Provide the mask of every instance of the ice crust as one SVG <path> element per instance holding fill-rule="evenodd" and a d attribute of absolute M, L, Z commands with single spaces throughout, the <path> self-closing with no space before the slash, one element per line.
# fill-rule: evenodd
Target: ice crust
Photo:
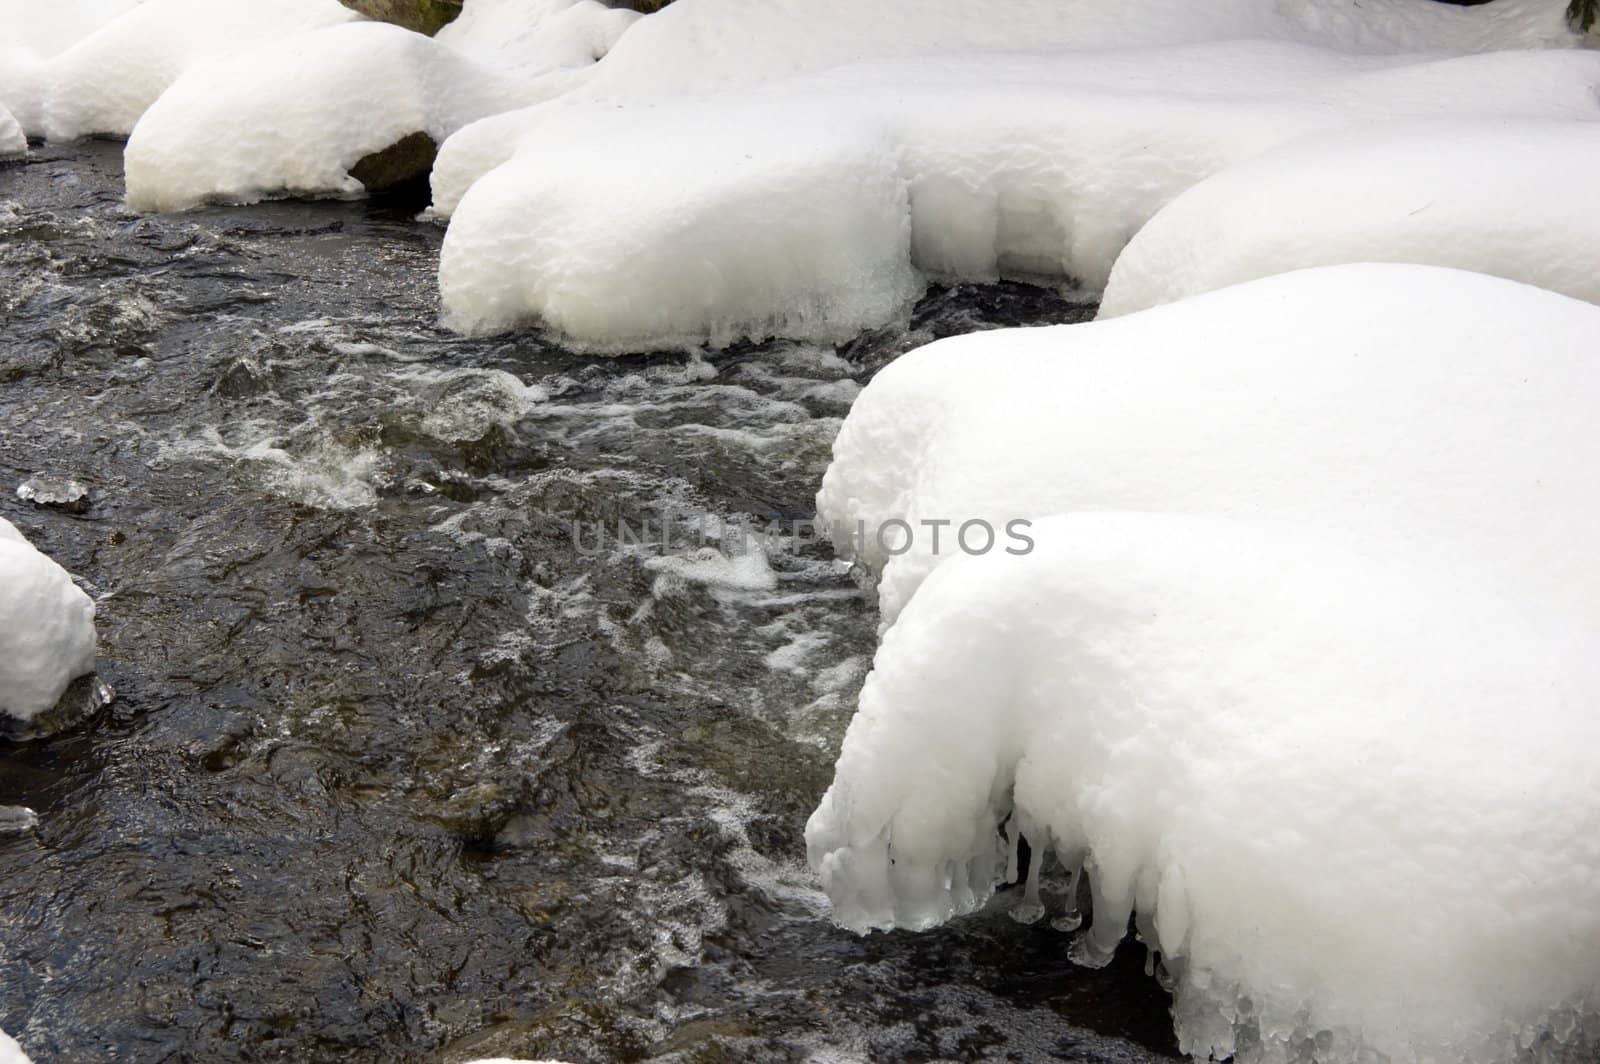
<path fill-rule="evenodd" d="M 55 705 L 73 679 L 93 671 L 96 648 L 93 603 L 63 568 L 32 546 L 12 524 L 0 517 L 0 712 L 25 722 Z"/>
<path fill-rule="evenodd" d="M 743 4 L 688 0 L 642 22 L 583 82 L 561 98 L 468 125 L 444 144 L 433 175 L 435 212 L 452 220 L 439 271 L 447 320 L 466 332 L 493 332 L 535 323 L 593 351 L 685 346 L 775 335 L 834 342 L 897 317 L 931 279 L 1058 278 L 1099 290 L 1131 235 L 1174 196 L 1220 170 L 1298 136 L 1386 119 L 1437 115 L 1599 118 L 1600 55 L 1556 49 L 1465 53 L 1574 43 L 1549 6 L 1516 3 L 1469 9 L 1411 3 L 1352 6 L 1339 0 L 1181 5 L 1162 3 L 1007 4 L 1004 19 L 976 0 L 945 5 Z"/>
<path fill-rule="evenodd" d="M 459 19 L 431 38 L 387 24 L 355 23 L 265 44 L 186 72 L 149 111 L 131 136 L 126 153 L 128 202 L 139 210 L 178 210 L 209 202 L 248 202 L 269 194 L 360 195 L 364 188 L 348 171 L 360 159 L 419 131 L 439 143 L 467 123 L 563 90 L 573 69 L 593 64 L 638 16 L 633 12 L 609 9 L 593 0 L 470 0 Z"/>
<path fill-rule="evenodd" d="M 1600 511 L 1592 412 L 1600 401 L 1600 307 L 1511 281 L 1438 267 L 1366 264 L 1300 270 L 1103 322 L 957 336 L 904 355 L 872 380 L 846 418 L 817 504 L 841 552 L 879 573 L 885 633 L 828 791 L 807 827 L 808 854 L 845 926 L 925 928 L 982 906 L 1013 867 L 1006 834 L 1089 875 L 1095 918 L 1069 950 L 1079 963 L 1105 964 L 1131 918 L 1173 982 L 1175 1027 L 1185 1053 L 1276 1061 L 1590 1059 L 1600 1041 L 1599 749 L 1600 587 L 1587 529 Z M 1027 518 L 1032 551 L 930 552 L 927 534 L 883 544 L 855 527 Z"/>
<path fill-rule="evenodd" d="M 1102 302 L 1101 316 L 1110 317 L 1248 280 L 1303 267 L 1351 262 L 1408 262 L 1458 267 L 1521 281 L 1600 303 L 1600 213 L 1582 208 L 1573 198 L 1573 174 L 1600 173 L 1600 123 L 1561 121 L 1488 121 L 1476 119 L 1394 123 L 1308 137 L 1228 168 L 1176 197 L 1140 230 L 1116 262 Z"/>

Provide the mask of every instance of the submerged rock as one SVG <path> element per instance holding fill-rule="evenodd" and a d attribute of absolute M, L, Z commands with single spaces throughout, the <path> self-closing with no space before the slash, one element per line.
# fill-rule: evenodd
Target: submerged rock
<path fill-rule="evenodd" d="M 350 175 L 360 181 L 368 193 L 376 195 L 396 191 L 411 183 L 425 180 L 431 171 L 438 152 L 438 145 L 429 134 L 420 131 L 409 134 L 385 148 L 365 156 L 349 170 Z"/>
<path fill-rule="evenodd" d="M 392 23 L 430 36 L 460 15 L 463 0 L 339 0 L 344 6 L 375 20 Z"/>

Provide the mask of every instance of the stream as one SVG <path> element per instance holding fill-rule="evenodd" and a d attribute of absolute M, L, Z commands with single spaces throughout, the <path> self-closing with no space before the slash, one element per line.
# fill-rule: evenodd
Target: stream
<path fill-rule="evenodd" d="M 1162 1060 L 1174 1053 L 1167 999 L 1131 943 L 1104 972 L 1072 968 L 1063 933 L 1010 920 L 1008 889 L 983 913 L 932 933 L 856 936 L 833 927 L 804 855 L 804 822 L 823 792 L 876 641 L 873 603 L 825 544 L 787 541 L 762 554 L 739 530 L 809 518 L 832 438 L 858 389 L 896 355 L 938 336 L 984 328 L 1087 319 L 1094 306 L 1021 283 L 934 290 L 907 324 L 834 349 L 776 341 L 714 353 L 587 358 L 532 334 L 466 340 L 439 328 L 435 271 L 442 229 L 415 219 L 418 203 L 290 202 L 144 218 L 123 209 L 120 143 L 46 145 L 0 171 L 0 513 L 78 577 L 97 602 L 101 675 L 118 696 L 95 720 L 50 739 L 0 744 L 0 802 L 36 810 L 37 830 L 0 836 L 0 1024 L 43 1064 L 59 1061 L 453 1061 L 504 1055 L 587 1061 Z M 33 474 L 76 477 L 92 490 L 87 513 L 36 508 L 14 493 Z"/>

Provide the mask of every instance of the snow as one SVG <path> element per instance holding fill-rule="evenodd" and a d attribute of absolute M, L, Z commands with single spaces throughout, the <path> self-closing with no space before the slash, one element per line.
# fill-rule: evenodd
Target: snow
<path fill-rule="evenodd" d="M 1351 53 L 1288 39 L 1205 42 L 1094 52 L 1043 51 L 1054 36 L 1099 43 L 1095 21 L 1055 23 L 1024 4 L 1039 22 L 997 20 L 1035 51 L 985 54 L 994 25 L 964 52 L 936 57 L 880 59 L 729 92 L 715 77 L 721 53 L 701 40 L 702 56 L 684 69 L 703 69 L 722 95 L 667 95 L 647 105 L 650 76 L 631 86 L 628 65 L 657 16 L 640 24 L 582 86 L 551 102 L 468 126 L 445 143 L 433 175 L 436 214 L 451 220 L 439 267 L 446 321 L 466 333 L 492 333 L 534 323 L 585 349 L 603 352 L 729 343 L 742 337 L 782 336 L 834 343 L 900 316 L 931 279 L 1056 278 L 1099 290 L 1131 235 L 1173 197 L 1225 167 L 1306 134 L 1400 117 L 1440 114 L 1599 119 L 1600 54 L 1562 50 L 1505 52 L 1445 58 Z M 1031 26 L 1046 38 L 1033 46 L 1022 34 Z M 1119 5 L 1119 22 L 1143 22 Z M 1202 35 L 1222 32 L 1207 14 Z M 810 24 L 792 36 L 810 41 Z"/>
<path fill-rule="evenodd" d="M 439 143 L 465 124 L 565 89 L 573 69 L 592 64 L 639 16 L 606 8 L 593 0 L 544 0 L 530 4 L 499 0 L 470 0 L 460 18 L 431 38 L 383 23 L 355 23 L 268 43 L 188 71 L 151 107 L 130 138 L 126 154 L 128 202 L 139 210 L 178 210 L 209 202 L 249 202 L 276 193 L 359 195 L 364 188 L 348 171 L 359 159 L 420 131 Z"/>
<path fill-rule="evenodd" d="M 1600 216 L 1574 201 L 1573 174 L 1600 173 L 1600 125 L 1588 122 L 1431 121 L 1365 127 L 1305 138 L 1229 168 L 1177 196 L 1139 231 L 1115 264 L 1099 313 L 1106 318 L 1241 282 L 1302 267 L 1362 261 L 1409 262 L 1451 266 L 1518 280 L 1600 303 Z"/>
<path fill-rule="evenodd" d="M 140 0 L 52 0 L 48 4 L 35 0 L 0 0 L 0 106 L 10 110 L 24 129 L 38 135 L 44 134 L 42 114 L 47 61 L 138 3 Z"/>
<path fill-rule="evenodd" d="M 818 503 L 840 551 L 878 572 L 886 630 L 829 790 L 807 828 L 809 856 L 845 926 L 925 928 L 984 905 L 1010 861 L 998 824 L 1090 878 L 1096 918 L 1069 950 L 1080 964 L 1106 964 L 1132 914 L 1175 983 L 1174 1023 L 1185 1052 L 1289 1061 L 1314 1044 L 1318 1060 L 1508 1061 L 1541 1036 L 1592 1053 L 1600 1038 L 1600 797 L 1597 765 L 1600 591 L 1588 530 L 1600 512 L 1591 412 L 1600 400 L 1600 307 L 1512 281 L 1437 267 L 1363 263 L 1291 272 L 1103 322 L 956 336 L 903 356 L 871 381 L 845 421 Z M 930 552 L 924 522 L 1027 519 L 1032 549 Z M 901 555 L 848 531 L 896 520 L 920 531 Z M 1036 916 L 1036 878 L 1017 914 Z"/>
<path fill-rule="evenodd" d="M 1050 849 L 1071 869 L 1087 859 L 1094 922 L 1070 947 L 1079 963 L 1106 964 L 1136 909 L 1140 934 L 1175 980 L 1174 1022 L 1184 1052 L 1221 1059 L 1259 1039 L 1264 1060 L 1296 1060 L 1299 1044 L 1316 1041 L 1318 1060 L 1512 1060 L 1516 1045 L 1582 1011 L 1592 1040 L 1600 1027 L 1600 847 L 1590 827 L 1600 810 L 1595 704 L 1600 675 L 1591 640 L 1543 634 L 1508 604 L 1454 571 L 1435 572 L 1411 559 L 1351 553 L 1304 535 L 1281 535 L 1232 521 L 1175 514 L 1083 512 L 1039 521 L 1032 554 L 961 556 L 938 569 L 884 640 L 845 742 L 834 783 L 807 827 L 808 848 L 841 921 L 852 927 L 926 927 L 982 905 L 1008 858 L 999 823 L 1024 833 L 1037 860 Z"/>
<path fill-rule="evenodd" d="M 50 61 L 47 70 L 48 89 L 44 101 L 44 133 L 53 141 L 93 134 L 128 135 L 144 113 L 185 70 L 201 61 L 226 56 L 262 42 L 295 37 L 308 30 L 352 21 L 360 17 L 334 0 L 146 0 Z"/>
<path fill-rule="evenodd" d="M 31 1064 L 30 1059 L 17 1043 L 3 1031 L 0 1031 L 0 1064 Z"/>
<path fill-rule="evenodd" d="M 32 546 L 12 524 L 0 518 L 0 712 L 26 722 L 56 704 L 72 680 L 93 671 L 96 647 L 93 603 L 60 566 Z"/>
<path fill-rule="evenodd" d="M 853 531 L 861 521 L 870 532 L 892 519 L 1006 522 L 1075 510 L 1171 510 L 1292 522 L 1328 534 L 1405 536 L 1430 554 L 1457 556 L 1465 566 L 1496 559 L 1482 577 L 1505 579 L 1510 594 L 1539 593 L 1572 605 L 1600 599 L 1600 571 L 1579 562 L 1577 506 L 1600 508 L 1600 485 L 1585 470 L 1594 439 L 1585 407 L 1600 401 L 1599 308 L 1552 293 L 1484 275 L 1424 266 L 1364 264 L 1295 271 L 1118 318 L 1076 325 L 970 334 L 942 340 L 903 356 L 880 372 L 859 396 L 841 430 L 817 502 L 838 551 L 882 575 L 878 599 L 888 623 L 937 561 L 925 533 L 895 558 L 869 533 L 858 551 Z"/>
<path fill-rule="evenodd" d="M 9 39 L 0 48 L 0 103 L 8 106 L 28 133 L 58 140 L 93 134 L 127 135 L 141 115 L 184 70 L 203 59 L 233 52 L 245 46 L 359 18 L 334 0 L 143 0 L 69 0 L 45 4 L 32 0 L 0 1 L 0 24 Z"/>

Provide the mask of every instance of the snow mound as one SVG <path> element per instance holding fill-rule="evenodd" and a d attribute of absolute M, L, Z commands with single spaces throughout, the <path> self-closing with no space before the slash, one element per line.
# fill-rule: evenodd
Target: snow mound
<path fill-rule="evenodd" d="M 1294 42 L 1242 41 L 1114 52 L 966 57 L 861 65 L 739 94 L 630 107 L 562 101 L 470 126 L 447 143 L 434 174 L 435 211 L 454 214 L 441 255 L 440 282 L 447 321 L 466 332 L 493 332 L 535 321 L 580 346 L 601 351 L 730 342 L 746 334 L 837 341 L 896 317 L 932 278 L 1065 277 L 1091 288 L 1103 287 L 1116 256 L 1143 223 L 1181 191 L 1231 164 L 1306 133 L 1400 115 L 1465 114 L 1599 118 L 1600 55 L 1589 52 L 1524 52 L 1425 60 L 1349 55 Z M 520 123 L 527 147 L 505 158 Z"/>
<path fill-rule="evenodd" d="M 93 603 L 60 566 L 32 546 L 12 524 L 0 518 L 0 712 L 26 722 L 56 704 L 72 680 L 93 671 L 96 648 Z"/>
<path fill-rule="evenodd" d="M 1023 50 L 1084 51 L 1248 39 L 1282 40 L 1359 53 L 1468 52 L 1574 46 L 1580 41 L 1567 24 L 1561 6 L 1542 0 L 1502 0 L 1476 9 L 1400 0 L 1211 0 L 1202 6 L 1190 0 L 972 0 L 876 0 L 871 4 L 842 0 L 681 0 L 648 20 L 598 73 L 589 90 L 594 97 L 633 102 L 676 94 L 704 94 L 740 89 L 790 76 L 872 60 Z"/>
<path fill-rule="evenodd" d="M 1433 121 L 1362 128 L 1306 138 L 1229 168 L 1177 196 L 1139 231 L 1115 264 L 1099 313 L 1110 317 L 1244 281 L 1303 267 L 1362 261 L 1409 262 L 1449 266 L 1520 280 L 1592 302 L 1600 302 L 1600 216 L 1575 204 L 1573 174 L 1600 173 L 1600 123 Z"/>
<path fill-rule="evenodd" d="M 44 134 L 55 141 L 93 134 L 128 135 L 145 112 L 186 69 L 201 61 L 227 55 L 266 41 L 293 37 L 308 30 L 352 21 L 360 17 L 334 0 L 146 0 L 59 55 L 47 64 L 43 116 Z"/>
<path fill-rule="evenodd" d="M 17 120 L 4 105 L 0 103 L 0 159 L 26 154 L 27 150 L 26 138 Z"/>
<path fill-rule="evenodd" d="M 136 5 L 140 0 L 28 0 L 0 0 L 0 105 L 11 111 L 23 129 L 34 135 L 43 136 L 43 105 L 47 61 Z"/>
<path fill-rule="evenodd" d="M 608 9 L 593 0 L 544 0 L 527 4 L 504 0 L 469 0 L 460 18 L 431 38 L 386 24 L 355 23 L 267 44 L 188 71 L 151 107 L 130 138 L 126 154 L 128 203 L 140 210 L 180 210 L 208 202 L 249 202 L 274 193 L 359 195 L 364 187 L 349 171 L 361 159 L 418 132 L 438 143 L 469 122 L 565 90 L 570 73 L 594 63 L 638 16 L 632 12 Z"/>
<path fill-rule="evenodd" d="M 18 1043 L 3 1031 L 0 1031 L 0 1064 L 32 1064 L 31 1060 L 22 1049 Z"/>
<path fill-rule="evenodd" d="M 1586 562 L 1588 517 L 1600 514 L 1600 483 L 1590 473 L 1598 456 L 1590 412 L 1600 405 L 1600 308 L 1512 281 L 1436 267 L 1370 264 L 1298 270 L 1119 318 L 1076 325 L 979 333 L 939 341 L 898 358 L 865 387 L 842 426 L 817 502 L 838 551 L 880 574 L 879 599 L 885 623 L 891 622 L 927 573 L 952 551 L 935 552 L 923 521 L 984 519 L 999 529 L 1014 520 L 1085 510 L 1153 510 L 1215 515 L 1310 529 L 1352 545 L 1400 539 L 1505 586 L 1505 593 L 1583 610 L 1600 601 L 1600 570 Z M 872 533 L 897 519 L 917 530 L 908 545 Z"/>
<path fill-rule="evenodd" d="M 1572 1054 L 1600 1045 L 1600 845 L 1591 828 L 1600 811 L 1600 723 L 1592 711 L 1600 686 L 1592 626 L 1570 637 L 1544 635 L 1518 611 L 1541 608 L 1537 599 L 1509 602 L 1475 585 L 1471 572 L 1439 572 L 1400 557 L 1354 554 L 1303 534 L 1284 535 L 1225 520 L 1152 513 L 1075 513 L 1038 522 L 1032 554 L 965 556 L 940 567 L 884 640 L 843 746 L 834 782 L 807 827 L 808 850 L 843 923 L 856 929 L 930 926 L 983 905 L 1011 859 L 997 825 L 1027 838 L 1037 866 L 1051 850 L 1070 871 L 1085 868 L 1094 898 L 1093 924 L 1072 942 L 1071 957 L 1094 967 L 1108 962 L 1135 912 L 1140 935 L 1174 981 L 1174 1021 L 1182 1050 L 1201 1059 L 1508 1062 L 1536 1043 Z"/>

